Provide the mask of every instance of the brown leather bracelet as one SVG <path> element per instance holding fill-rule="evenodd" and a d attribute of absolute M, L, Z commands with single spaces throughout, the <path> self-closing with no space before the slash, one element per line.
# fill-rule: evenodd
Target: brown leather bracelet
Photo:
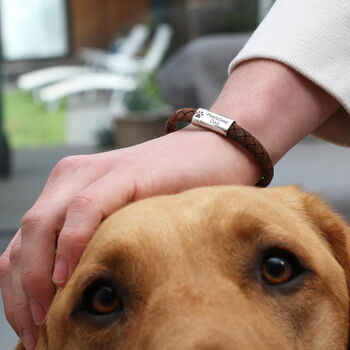
<path fill-rule="evenodd" d="M 262 177 L 256 185 L 260 187 L 265 187 L 269 185 L 273 177 L 274 170 L 272 161 L 267 151 L 256 138 L 247 131 L 241 127 L 233 120 L 228 118 L 201 108 L 197 109 L 191 108 L 184 108 L 173 113 L 168 120 L 166 124 L 166 132 L 170 133 L 178 130 L 177 122 L 193 123 L 193 125 L 212 130 L 226 136 L 239 144 L 252 155 L 259 165 L 263 173 Z"/>

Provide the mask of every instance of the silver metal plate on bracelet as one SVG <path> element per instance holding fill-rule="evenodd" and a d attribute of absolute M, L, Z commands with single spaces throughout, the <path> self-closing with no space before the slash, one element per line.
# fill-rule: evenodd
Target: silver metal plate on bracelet
<path fill-rule="evenodd" d="M 196 111 L 192 119 L 192 124 L 196 126 L 201 127 L 212 130 L 226 136 L 228 131 L 231 126 L 235 121 L 229 118 L 223 116 L 219 114 L 211 112 L 205 109 L 200 108 L 196 110 Z"/>

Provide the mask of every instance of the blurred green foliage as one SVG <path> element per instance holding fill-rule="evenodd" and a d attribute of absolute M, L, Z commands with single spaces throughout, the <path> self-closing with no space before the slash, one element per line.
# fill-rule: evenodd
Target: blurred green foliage
<path fill-rule="evenodd" d="M 139 77 L 142 82 L 139 88 L 132 92 L 127 95 L 125 103 L 127 110 L 131 111 L 140 112 L 149 112 L 153 111 L 158 110 L 165 106 L 165 103 L 162 97 L 160 89 L 158 84 L 154 75 L 144 77 Z"/>
<path fill-rule="evenodd" d="M 11 147 L 15 148 L 24 147 L 32 147 L 50 145 L 59 145 L 64 143 L 66 127 L 66 123 L 65 102 L 61 106 L 57 111 L 52 112 L 48 112 L 44 105 L 35 103 L 30 92 L 25 92 L 17 90 L 4 90 L 4 127 L 7 133 L 9 141 Z"/>

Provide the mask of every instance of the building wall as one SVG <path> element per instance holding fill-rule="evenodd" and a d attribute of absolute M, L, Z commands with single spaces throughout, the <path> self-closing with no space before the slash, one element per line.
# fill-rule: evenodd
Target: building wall
<path fill-rule="evenodd" d="M 257 5 L 259 0 L 173 0 L 169 0 L 172 8 L 172 22 L 176 30 L 176 36 L 179 41 L 183 43 L 199 36 L 217 33 L 249 32 L 255 29 L 257 22 Z"/>
<path fill-rule="evenodd" d="M 73 52 L 78 48 L 83 46 L 102 48 L 106 48 L 120 31 L 139 21 L 144 19 L 149 10 L 151 0 L 75 0 L 69 0 L 71 34 L 71 41 Z"/>

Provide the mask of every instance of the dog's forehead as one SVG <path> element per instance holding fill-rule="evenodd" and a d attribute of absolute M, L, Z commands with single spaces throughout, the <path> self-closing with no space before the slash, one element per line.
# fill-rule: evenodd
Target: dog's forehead
<path fill-rule="evenodd" d="M 280 214 L 281 209 L 289 209 L 281 203 L 277 204 L 271 193 L 266 192 L 262 193 L 257 190 L 243 187 L 216 187 L 204 188 L 188 191 L 177 195 L 161 196 L 144 200 L 131 204 L 120 210 L 107 219 L 100 227 L 100 232 L 107 231 L 118 239 L 124 239 L 119 234 L 118 230 L 130 234 L 129 232 L 153 235 L 157 229 L 161 229 L 163 235 L 173 236 L 172 231 L 176 230 L 178 233 L 189 227 L 193 228 L 198 226 L 207 228 L 208 224 L 213 226 L 229 223 L 231 218 L 244 213 L 253 216 L 262 218 L 268 215 L 273 215 Z"/>
<path fill-rule="evenodd" d="M 281 210 L 289 210 L 296 208 L 302 208 L 298 198 L 290 194 L 287 201 L 283 201 L 282 193 L 268 190 L 242 186 L 217 186 L 187 191 L 176 195 L 154 197 L 134 203 L 120 210 L 109 218 L 113 225 L 117 225 L 121 222 L 130 222 L 130 224 L 135 224 L 139 223 L 146 224 L 158 222 L 162 222 L 163 218 L 169 221 L 183 222 L 185 221 L 194 224 L 207 218 L 221 220 L 227 217 L 231 217 L 243 212 L 256 216 L 264 217 L 266 215 L 280 215 Z"/>
<path fill-rule="evenodd" d="M 308 226 L 303 216 L 302 205 L 296 191 L 290 190 L 282 190 L 278 191 L 252 188 L 243 186 L 219 186 L 188 191 L 178 195 L 164 196 L 143 200 L 132 204 L 120 210 L 105 221 L 101 226 L 94 238 L 94 245 L 101 246 L 105 250 L 116 250 L 116 245 L 133 247 L 142 246 L 144 250 L 148 245 L 154 249 L 167 249 L 170 245 L 174 248 L 178 245 L 183 246 L 187 244 L 199 245 L 206 241 L 214 239 L 218 241 L 221 235 L 226 235 L 230 239 L 236 240 L 236 234 L 250 236 L 260 234 L 263 228 L 274 227 L 273 232 L 287 239 L 304 241 L 315 240 L 315 233 Z"/>

